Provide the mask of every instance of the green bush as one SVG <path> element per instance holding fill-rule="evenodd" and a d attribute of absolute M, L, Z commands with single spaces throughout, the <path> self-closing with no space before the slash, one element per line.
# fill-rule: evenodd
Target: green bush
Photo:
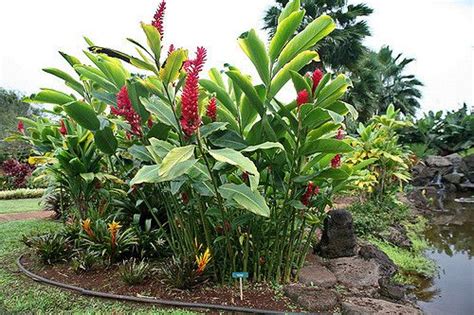
<path fill-rule="evenodd" d="M 150 269 L 150 265 L 143 260 L 138 261 L 134 258 L 123 262 L 121 266 L 119 267 L 119 271 L 121 278 L 126 284 L 131 285 L 139 284 L 143 282 L 145 278 L 149 276 Z"/>
<path fill-rule="evenodd" d="M 34 189 L 24 188 L 20 188 L 22 189 L 8 190 L 4 191 L 0 191 L 0 200 L 17 199 L 23 199 L 38 198 L 44 195 L 45 189 L 40 188 Z"/>
<path fill-rule="evenodd" d="M 47 264 L 53 264 L 59 262 L 68 260 L 70 256 L 72 249 L 72 245 L 69 239 L 60 233 L 51 233 L 42 235 L 28 237 L 23 235 L 23 243 L 29 247 L 33 249 L 43 262 Z"/>

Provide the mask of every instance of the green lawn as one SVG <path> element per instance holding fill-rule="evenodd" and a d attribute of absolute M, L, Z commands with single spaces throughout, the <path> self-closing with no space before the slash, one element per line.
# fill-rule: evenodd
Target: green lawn
<path fill-rule="evenodd" d="M 23 234 L 29 234 L 33 231 L 48 231 L 58 229 L 61 225 L 55 222 L 43 220 L 27 220 L 25 221 L 13 221 L 0 224 L 0 314 L 8 314 L 41 313 L 56 314 L 61 313 L 78 314 L 112 313 L 116 314 L 135 313 L 155 313 L 190 314 L 190 312 L 179 310 L 165 310 L 152 306 L 133 303 L 109 301 L 109 300 L 86 297 L 46 285 L 39 284 L 19 273 L 15 262 L 18 255 L 26 248 L 19 240 Z"/>
<path fill-rule="evenodd" d="M 40 205 L 39 204 L 41 200 L 41 198 L 36 198 L 32 199 L 18 199 L 4 200 L 0 200 L 0 214 L 9 213 L 27 212 L 32 211 L 37 211 L 41 209 Z"/>

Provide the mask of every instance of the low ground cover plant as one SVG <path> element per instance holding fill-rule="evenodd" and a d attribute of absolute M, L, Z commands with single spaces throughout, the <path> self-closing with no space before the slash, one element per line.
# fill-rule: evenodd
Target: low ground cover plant
<path fill-rule="evenodd" d="M 41 188 L 29 189 L 31 188 L 21 188 L 19 189 L 0 191 L 0 200 L 19 199 L 27 199 L 38 198 L 42 197 L 45 191 L 45 189 Z"/>

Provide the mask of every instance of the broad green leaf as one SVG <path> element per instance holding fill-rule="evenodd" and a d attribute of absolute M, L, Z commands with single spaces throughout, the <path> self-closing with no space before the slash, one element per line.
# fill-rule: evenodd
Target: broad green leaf
<path fill-rule="evenodd" d="M 264 84 L 267 85 L 270 81 L 270 62 L 263 42 L 258 36 L 255 30 L 253 29 L 241 35 L 238 40 L 239 44 L 241 48 L 254 65 L 258 73 Z"/>
<path fill-rule="evenodd" d="M 91 106 L 81 101 L 75 101 L 64 105 L 64 109 L 67 114 L 75 121 L 80 125 L 85 128 L 89 130 L 98 130 L 100 127 L 100 122 Z"/>
<path fill-rule="evenodd" d="M 196 164 L 198 160 L 194 159 L 190 160 L 182 161 L 174 165 L 167 173 L 162 175 L 161 177 L 161 172 L 158 173 L 160 173 L 160 177 L 157 182 L 160 182 L 171 181 L 188 173 L 192 167 Z M 162 169 L 162 164 L 161 167 Z"/>
<path fill-rule="evenodd" d="M 243 184 L 239 185 L 233 184 L 226 184 L 219 187 L 219 192 L 225 199 L 233 201 L 243 208 L 255 214 L 265 217 L 270 217 L 270 210 L 267 205 L 262 195 L 257 191 L 253 191 L 247 186 Z"/>
<path fill-rule="evenodd" d="M 241 171 L 246 172 L 250 174 L 255 176 L 254 184 L 252 188 L 254 190 L 257 188 L 259 180 L 260 175 L 256 167 L 252 161 L 241 153 L 232 149 L 228 148 L 223 148 L 225 149 L 211 150 L 208 151 L 211 156 L 217 161 L 225 163 L 238 167 Z"/>
<path fill-rule="evenodd" d="M 80 175 L 87 183 L 91 183 L 94 179 L 95 178 L 95 174 L 90 172 L 88 173 L 81 173 Z"/>
<path fill-rule="evenodd" d="M 349 174 L 344 171 L 340 169 L 331 168 L 327 168 L 318 174 L 317 178 L 325 179 L 342 180 L 346 180 L 349 176 Z"/>
<path fill-rule="evenodd" d="M 72 77 L 72 76 L 65 72 L 59 69 L 55 68 L 46 68 L 42 70 L 50 74 L 55 76 L 65 81 L 66 84 L 77 92 L 81 95 L 85 94 L 84 93 L 84 89 L 81 83 Z"/>
<path fill-rule="evenodd" d="M 300 154 L 304 155 L 308 155 L 313 154 L 318 152 L 327 153 L 345 153 L 353 151 L 352 147 L 346 143 L 340 140 L 332 139 L 318 139 L 311 141 L 307 141 L 301 150 Z"/>
<path fill-rule="evenodd" d="M 107 91 L 115 94 L 120 90 L 115 85 L 106 78 L 104 76 L 101 72 L 94 68 L 89 66 L 81 65 L 77 65 L 73 67 L 81 76 L 81 80 L 90 80 L 92 81 Z"/>
<path fill-rule="evenodd" d="M 210 142 L 215 146 L 226 148 L 230 148 L 238 150 L 244 149 L 247 145 L 246 141 L 237 133 L 235 131 L 227 130 L 225 132 L 221 132 L 215 133 L 210 137 L 209 138 Z"/>
<path fill-rule="evenodd" d="M 128 150 L 129 153 L 136 159 L 140 161 L 149 162 L 153 162 L 153 158 L 147 150 L 144 145 L 139 145 L 133 144 Z"/>
<path fill-rule="evenodd" d="M 325 108 L 332 104 L 344 95 L 348 88 L 351 84 L 351 81 L 347 77 L 342 74 L 340 74 L 332 81 L 323 88 L 321 90 L 317 98 L 316 102 L 316 106 L 323 108 Z"/>
<path fill-rule="evenodd" d="M 225 89 L 226 87 L 220 71 L 219 70 L 215 68 L 211 68 L 209 71 L 209 76 L 213 82 L 217 84 L 220 88 Z"/>
<path fill-rule="evenodd" d="M 237 107 L 234 102 L 230 97 L 226 90 L 213 81 L 205 79 L 201 79 L 199 82 L 202 87 L 206 90 L 211 93 L 215 93 L 216 97 L 223 106 L 231 113 L 236 116 L 238 115 L 237 108 Z"/>
<path fill-rule="evenodd" d="M 302 52 L 307 50 L 314 46 L 317 42 L 329 34 L 334 30 L 336 26 L 332 18 L 327 15 L 322 15 L 307 25 L 305 29 L 295 36 L 285 47 L 280 54 L 278 58 L 278 62 L 276 67 L 276 71 L 280 69 L 289 62 L 296 56 Z"/>
<path fill-rule="evenodd" d="M 237 119 L 236 121 L 236 116 L 232 114 L 223 106 L 217 106 L 217 114 L 218 118 L 220 121 L 228 123 L 228 128 L 236 132 L 239 132 L 240 128 L 239 127 Z"/>
<path fill-rule="evenodd" d="M 162 140 L 167 140 L 168 138 L 171 127 L 167 125 L 160 122 L 158 122 L 153 124 L 152 128 L 150 129 L 146 135 L 148 139 L 152 138 L 156 138 Z"/>
<path fill-rule="evenodd" d="M 310 131 L 307 136 L 306 140 L 308 141 L 315 140 L 323 136 L 328 134 L 333 131 L 334 131 L 339 128 L 340 128 L 340 124 L 337 124 L 331 121 L 325 123 L 317 128 Z"/>
<path fill-rule="evenodd" d="M 342 123 L 345 117 L 332 111 L 316 107 L 315 108 L 313 104 L 303 105 L 303 106 L 312 107 L 312 109 L 303 116 L 303 120 L 302 125 L 310 130 L 319 127 L 325 123 L 331 121 L 337 124 Z"/>
<path fill-rule="evenodd" d="M 149 24 L 141 23 L 142 28 L 146 34 L 148 46 L 150 47 L 154 55 L 157 62 L 158 62 L 160 58 L 161 48 L 161 36 L 159 32 L 154 26 Z"/>
<path fill-rule="evenodd" d="M 207 124 L 200 127 L 200 133 L 201 137 L 205 138 L 211 134 L 219 130 L 225 130 L 228 123 L 224 122 L 213 122 L 208 124 Z"/>
<path fill-rule="evenodd" d="M 255 121 L 258 115 L 258 113 L 255 107 L 253 104 L 246 95 L 244 95 L 241 102 L 240 106 L 241 120 L 242 129 L 245 130 Z M 259 92 L 258 90 L 257 93 Z"/>
<path fill-rule="evenodd" d="M 296 71 L 291 70 L 290 73 L 291 78 L 295 89 L 297 92 L 304 90 L 308 91 L 308 95 L 311 95 L 312 91 L 311 87 L 307 80 L 300 74 Z"/>
<path fill-rule="evenodd" d="M 254 105 L 261 116 L 265 115 L 265 109 L 262 101 L 259 96 L 259 95 L 254 87 L 248 77 L 244 76 L 239 70 L 230 70 L 225 73 L 231 78 L 233 82 L 239 86 L 239 87 Z"/>
<path fill-rule="evenodd" d="M 148 90 L 139 82 L 133 79 L 131 80 L 127 80 L 127 89 L 130 100 L 134 109 L 139 115 L 141 118 L 142 123 L 146 121 L 150 115 L 148 111 L 145 108 L 141 101 L 141 98 L 146 98 L 148 95 Z"/>
<path fill-rule="evenodd" d="M 278 24 L 279 24 L 289 16 L 296 11 L 300 9 L 301 3 L 300 5 L 300 0 L 292 0 L 294 1 L 289 1 L 285 7 L 283 9 L 280 14 L 278 18 Z"/>
<path fill-rule="evenodd" d="M 282 144 L 277 142 L 266 142 L 264 143 L 252 146 L 250 146 L 240 151 L 243 152 L 253 152 L 259 150 L 275 149 L 276 148 L 284 151 L 285 150 Z"/>
<path fill-rule="evenodd" d="M 130 186 L 143 183 L 156 183 L 159 179 L 160 178 L 159 173 L 159 169 L 160 169 L 159 165 L 146 165 L 141 168 L 130 182 Z"/>
<path fill-rule="evenodd" d="M 175 81 L 178 79 L 180 71 L 182 67 L 184 62 L 187 60 L 188 56 L 187 50 L 181 49 L 177 49 L 170 54 L 166 60 L 164 67 L 160 72 L 160 78 L 166 85 Z"/>
<path fill-rule="evenodd" d="M 156 162 L 157 163 L 161 163 L 163 158 L 172 150 L 172 149 L 176 147 L 166 141 L 160 140 L 155 138 L 151 138 L 150 140 L 149 138 L 150 144 L 150 145 L 146 147 L 148 151 L 152 155 Z"/>
<path fill-rule="evenodd" d="M 193 145 L 189 145 L 187 146 L 174 148 L 164 157 L 160 168 L 159 175 L 165 177 L 169 174 L 172 169 L 179 163 L 190 159 L 193 155 L 195 146 Z"/>
<path fill-rule="evenodd" d="M 365 160 L 357 164 L 352 167 L 352 172 L 355 172 L 364 169 L 371 164 L 372 164 L 378 160 L 375 158 L 371 158 L 366 160 Z"/>
<path fill-rule="evenodd" d="M 291 79 L 291 71 L 298 71 L 302 69 L 307 64 L 314 60 L 319 60 L 318 52 L 313 51 L 304 51 L 299 54 L 293 59 L 284 66 L 277 74 L 272 81 L 269 94 L 270 97 L 274 97 L 278 92 L 287 82 L 287 81 Z"/>
<path fill-rule="evenodd" d="M 143 105 L 148 111 L 156 115 L 159 121 L 167 125 L 173 127 L 177 131 L 180 129 L 179 125 L 174 115 L 170 105 L 167 104 L 158 97 L 157 96 L 153 96 L 149 98 L 140 98 Z"/>
<path fill-rule="evenodd" d="M 291 14 L 281 21 L 278 24 L 275 34 L 271 40 L 268 49 L 269 53 L 270 61 L 273 62 L 275 61 L 282 50 L 284 46 L 288 41 L 295 33 L 302 21 L 305 14 L 305 10 L 301 10 L 290 13 Z"/>
<path fill-rule="evenodd" d="M 44 89 L 40 91 L 40 92 L 29 97 L 24 99 L 25 102 L 44 103 L 63 105 L 70 102 L 75 101 L 75 98 L 65 93 L 51 89 Z"/>
<path fill-rule="evenodd" d="M 98 130 L 94 133 L 94 140 L 96 145 L 99 150 L 106 154 L 110 155 L 115 153 L 117 149 L 118 145 L 118 142 L 111 128 L 109 127 L 105 127 L 105 128 Z"/>

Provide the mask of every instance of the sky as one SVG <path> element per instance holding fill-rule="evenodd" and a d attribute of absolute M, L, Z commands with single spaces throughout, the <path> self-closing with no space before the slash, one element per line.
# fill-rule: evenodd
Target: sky
<path fill-rule="evenodd" d="M 87 47 L 81 36 L 87 36 L 98 45 L 133 53 L 133 47 L 125 38 L 129 37 L 145 42 L 139 21 L 150 22 L 160 0 L 93 0 L 69 1 L 59 0 L 17 0 L 2 3 L 0 13 L 0 87 L 17 90 L 29 95 L 44 87 L 65 90 L 61 81 L 41 71 L 45 66 L 67 69 L 67 65 L 57 52 L 60 50 L 79 57 L 84 61 L 81 50 Z M 474 106 L 473 88 L 474 27 L 473 22 L 474 0 L 349 0 L 350 3 L 366 2 L 375 11 L 368 20 L 373 36 L 367 39 L 367 45 L 376 50 L 387 43 L 396 52 L 416 59 L 408 69 L 424 83 L 421 111 L 457 109 L 464 102 Z M 257 78 L 252 66 L 237 44 L 237 36 L 252 28 L 261 30 L 264 11 L 273 4 L 273 0 L 193 0 L 168 0 L 165 22 L 165 47 L 172 43 L 176 46 L 187 48 L 194 52 L 197 46 L 205 46 L 208 51 L 207 70 L 210 66 L 222 68 L 224 63 L 232 64 Z M 258 31 L 265 38 L 265 33 Z M 292 97 L 288 93 L 285 98 Z"/>

